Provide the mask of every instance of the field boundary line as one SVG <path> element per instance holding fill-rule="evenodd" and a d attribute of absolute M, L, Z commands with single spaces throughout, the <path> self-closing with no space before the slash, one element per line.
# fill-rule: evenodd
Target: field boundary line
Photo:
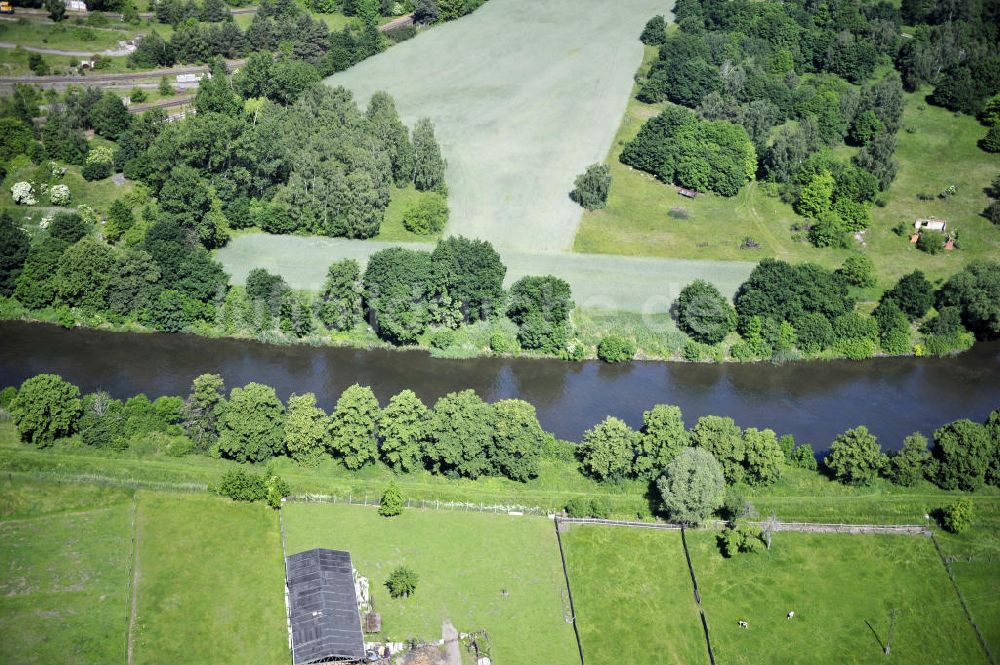
<path fill-rule="evenodd" d="M 970 609 L 953 573 L 951 566 L 944 554 L 936 537 L 931 533 L 931 539 L 955 591 L 959 599 L 967 619 L 973 628 L 980 643 L 991 665 L 997 665 L 997 662 L 992 652 L 988 643 L 971 613 Z"/>
<path fill-rule="evenodd" d="M 193 492 L 198 491 L 207 491 L 208 483 L 177 483 L 166 481 L 149 481 L 132 478 L 121 478 L 96 474 L 76 474 L 45 471 L 34 471 L 30 472 L 6 470 L 1 472 L 10 480 L 17 478 L 45 482 L 69 484 L 74 483 L 124 487 L 135 489 L 168 490 Z"/>
<path fill-rule="evenodd" d="M 789 532 L 868 534 L 931 535 L 931 530 L 923 525 L 877 525 L 794 522 L 777 522 L 775 530 Z M 577 518 L 559 517 L 561 521 L 574 523 L 649 529 L 681 530 L 685 527 L 678 523 L 661 521 L 653 522 L 630 521 L 590 518 Z M 727 525 L 724 520 L 705 521 L 705 526 L 718 528 Z M 764 522 L 749 522 L 757 526 L 763 526 Z"/>
<path fill-rule="evenodd" d="M 692 581 L 694 596 L 699 608 L 699 612 L 711 665 L 716 665 L 716 662 L 710 637 L 710 633 L 706 614 L 703 606 L 695 571 L 686 540 L 686 529 L 680 526 L 682 544 L 690 576 Z"/>
<path fill-rule="evenodd" d="M 577 617 L 572 592 L 563 546 L 561 540 L 560 527 L 562 520 L 557 516 L 553 519 L 564 576 L 572 618 L 572 623 L 580 657 L 581 665 L 585 665 L 584 653 L 578 627 Z"/>
<path fill-rule="evenodd" d="M 139 556 L 140 532 L 137 517 L 137 496 L 133 494 L 132 519 L 132 549 L 130 559 L 129 600 L 129 617 L 126 634 L 126 665 L 133 665 L 133 652 L 134 644 L 133 635 L 137 612 L 137 601 L 138 597 L 137 588 L 139 577 Z"/>
<path fill-rule="evenodd" d="M 0 520 L 0 525 L 12 524 L 62 517 L 78 517 L 92 514 L 113 511 L 121 504 L 117 504 L 102 508 L 96 508 L 89 510 L 59 512 L 55 512 L 26 517 L 22 517 Z"/>

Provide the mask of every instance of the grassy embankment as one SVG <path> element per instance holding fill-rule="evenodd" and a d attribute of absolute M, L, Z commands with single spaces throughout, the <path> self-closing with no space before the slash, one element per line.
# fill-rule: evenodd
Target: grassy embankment
<path fill-rule="evenodd" d="M 606 209 L 585 213 L 573 247 L 577 252 L 744 261 L 772 257 L 792 262 L 812 261 L 833 268 L 853 251 L 861 250 L 874 260 L 881 288 L 889 287 L 903 274 L 920 268 L 932 279 L 943 279 L 974 259 L 995 259 L 1000 251 L 1000 232 L 980 215 L 989 201 L 983 190 L 1000 171 L 1000 157 L 980 150 L 976 143 L 985 130 L 975 119 L 926 104 L 928 89 L 905 95 L 905 107 L 894 158 L 901 165 L 896 180 L 885 194 L 886 206 L 872 209 L 873 224 L 858 250 L 817 249 L 804 239 L 793 239 L 792 224 L 805 222 L 777 197 L 766 196 L 758 182 L 746 186 L 733 199 L 705 193 L 693 201 L 679 195 L 675 188 L 617 161 L 625 142 L 633 138 L 646 120 L 660 112 L 665 104 L 650 105 L 631 98 L 606 163 L 611 167 L 613 182 Z M 920 251 L 891 230 L 900 223 L 912 224 L 915 218 L 934 216 L 949 220 L 949 229 L 958 232 L 960 250 L 932 256 Z M 946 199 L 918 200 L 918 193 L 936 196 L 950 185 L 957 185 L 957 195 Z M 741 242 L 749 236 L 761 246 L 757 250 L 741 249 Z M 656 49 L 647 46 L 644 69 L 656 58 Z M 688 217 L 682 220 L 670 215 L 673 209 L 683 209 Z"/>
<path fill-rule="evenodd" d="M 440 639 L 442 621 L 451 620 L 460 632 L 487 630 L 492 644 L 494 661 L 518 665 L 546 662 L 555 665 L 571 665 L 578 661 L 572 627 L 564 621 L 562 606 L 563 577 L 552 522 L 543 517 L 512 517 L 470 512 L 443 512 L 408 510 L 394 519 L 381 518 L 374 509 L 355 506 L 293 503 L 284 509 L 288 553 L 319 547 L 350 550 L 355 568 L 370 581 L 375 604 L 382 617 L 382 638 L 400 641 L 415 637 L 426 640 Z M 415 595 L 404 599 L 391 599 L 383 583 L 398 565 L 407 565 L 420 576 Z"/>

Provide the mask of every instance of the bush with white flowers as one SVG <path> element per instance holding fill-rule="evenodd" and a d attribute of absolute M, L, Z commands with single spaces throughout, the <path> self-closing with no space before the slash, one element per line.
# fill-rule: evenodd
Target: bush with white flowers
<path fill-rule="evenodd" d="M 65 206 L 71 201 L 71 194 L 68 186 L 60 184 L 52 187 L 50 191 L 50 201 L 53 206 Z"/>
<path fill-rule="evenodd" d="M 37 204 L 33 187 L 29 182 L 23 181 L 14 184 L 11 188 L 12 198 L 16 204 L 29 206 Z"/>

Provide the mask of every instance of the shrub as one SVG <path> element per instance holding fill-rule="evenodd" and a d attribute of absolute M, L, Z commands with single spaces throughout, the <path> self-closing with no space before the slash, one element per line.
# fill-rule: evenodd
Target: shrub
<path fill-rule="evenodd" d="M 266 501 L 270 507 L 275 509 L 280 508 L 281 500 L 291 494 L 290 484 L 278 475 L 271 475 L 266 481 Z"/>
<path fill-rule="evenodd" d="M 681 290 L 676 303 L 677 322 L 680 328 L 696 340 L 708 344 L 718 344 L 731 332 L 736 329 L 737 316 L 735 310 L 715 286 L 704 280 L 696 280 Z"/>
<path fill-rule="evenodd" d="M 71 202 L 71 193 L 67 185 L 59 184 L 52 187 L 50 191 L 50 201 L 52 205 L 60 207 L 65 206 Z"/>
<path fill-rule="evenodd" d="M 980 140 L 979 145 L 985 151 L 993 153 L 1000 152 L 1000 124 L 991 127 L 988 131 L 984 138 Z"/>
<path fill-rule="evenodd" d="M 441 232 L 448 220 L 449 212 L 445 197 L 438 193 L 432 192 L 423 196 L 404 211 L 402 221 L 405 228 L 414 233 L 421 235 L 428 235 Z"/>
<path fill-rule="evenodd" d="M 134 87 L 129 94 L 130 99 L 132 103 L 141 104 L 147 100 L 147 93 L 143 89 L 138 87 Z"/>
<path fill-rule="evenodd" d="M 398 566 L 390 575 L 385 584 L 393 598 L 404 598 L 412 595 L 415 591 L 419 579 L 417 574 L 412 570 L 404 566 Z"/>
<path fill-rule="evenodd" d="M 874 262 L 866 255 L 853 255 L 844 260 L 843 266 L 834 272 L 842 277 L 850 284 L 862 288 L 869 288 L 875 286 L 875 269 Z"/>
<path fill-rule="evenodd" d="M 502 355 L 513 354 L 517 352 L 519 348 L 516 339 L 500 331 L 496 331 L 490 334 L 490 347 L 493 352 L 498 355 Z"/>
<path fill-rule="evenodd" d="M 441 350 L 449 348 L 454 345 L 456 339 L 456 335 L 455 331 L 448 329 L 444 329 L 435 332 L 431 335 L 430 342 L 431 347 L 437 349 Z"/>
<path fill-rule="evenodd" d="M 810 443 L 798 445 L 794 450 L 793 455 L 793 462 L 797 467 L 813 471 L 817 470 L 818 464 L 814 451 Z"/>
<path fill-rule="evenodd" d="M 937 232 L 926 230 L 920 233 L 916 246 L 920 250 L 932 255 L 936 255 L 943 250 L 945 241 L 944 234 Z"/>
<path fill-rule="evenodd" d="M 20 181 L 11 186 L 11 192 L 12 198 L 15 204 L 30 206 L 35 205 L 37 201 L 33 187 L 30 182 Z"/>
<path fill-rule="evenodd" d="M 966 530 L 971 525 L 974 514 L 974 505 L 971 499 L 964 497 L 951 504 L 943 508 L 941 512 L 941 522 L 943 527 L 950 532 L 955 533 L 960 533 Z"/>
<path fill-rule="evenodd" d="M 732 527 L 725 529 L 718 538 L 719 545 L 723 555 L 728 558 L 738 553 L 752 553 L 760 550 L 764 544 L 760 527 L 755 526 L 744 520 L 737 520 Z"/>
<path fill-rule="evenodd" d="M 267 497 L 267 487 L 265 478 L 261 475 L 248 471 L 241 466 L 224 473 L 214 490 L 218 495 L 227 497 L 236 501 L 253 502 L 262 500 Z"/>
<path fill-rule="evenodd" d="M 575 497 L 568 502 L 565 507 L 565 512 L 569 517 L 578 518 L 586 518 L 609 519 L 611 512 L 611 505 L 608 499 L 601 497 L 588 498 L 586 497 Z"/>
<path fill-rule="evenodd" d="M 83 177 L 89 181 L 98 180 L 109 177 L 113 172 L 113 152 L 108 146 L 98 146 L 90 151 L 87 155 L 82 171 Z"/>
<path fill-rule="evenodd" d="M 601 164 L 593 164 L 588 166 L 585 172 L 576 178 L 575 187 L 571 194 L 571 198 L 580 205 L 589 210 L 605 208 L 611 183 L 611 176 L 609 166 Z"/>
<path fill-rule="evenodd" d="M 606 362 L 624 362 L 632 359 L 636 352 L 636 347 L 633 341 L 615 335 L 611 335 L 602 339 L 597 348 L 597 354 L 600 359 Z"/>
<path fill-rule="evenodd" d="M 403 496 L 398 486 L 394 481 L 390 481 L 389 485 L 385 489 L 380 500 L 378 511 L 379 515 L 386 517 L 391 517 L 401 515 L 405 503 Z"/>
<path fill-rule="evenodd" d="M 79 388 L 54 374 L 39 374 L 24 381 L 18 391 L 10 406 L 10 411 L 15 425 L 22 441 L 30 442 L 41 448 L 51 445 L 56 438 L 68 436 L 76 431 L 82 412 L 82 405 Z"/>
<path fill-rule="evenodd" d="M 647 22 L 640 36 L 640 41 L 647 45 L 662 45 L 666 40 L 666 23 L 663 15 L 656 15 Z"/>
<path fill-rule="evenodd" d="M 863 425 L 837 435 L 831 447 L 831 453 L 823 462 L 836 479 L 843 483 L 862 486 L 871 485 L 882 469 L 886 466 L 887 460 L 876 439 Z"/>
<path fill-rule="evenodd" d="M 864 360 L 873 357 L 877 350 L 877 345 L 874 339 L 868 338 L 863 338 L 854 337 L 839 339 L 835 345 L 835 350 L 846 358 L 853 360 Z"/>

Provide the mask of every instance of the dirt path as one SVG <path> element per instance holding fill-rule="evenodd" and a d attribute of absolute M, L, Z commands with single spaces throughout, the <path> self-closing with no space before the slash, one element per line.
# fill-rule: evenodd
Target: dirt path
<path fill-rule="evenodd" d="M 446 659 L 449 665 L 461 665 L 461 656 L 459 642 L 459 633 L 449 619 L 442 623 L 442 638 L 444 642 Z"/>
<path fill-rule="evenodd" d="M 101 51 L 86 51 L 66 50 L 19 45 L 11 42 L 0 42 L 0 48 L 7 49 L 11 49 L 20 48 L 25 51 L 58 56 L 81 57 L 87 57 L 97 54 L 112 57 L 127 56 L 132 51 L 125 49 L 109 49 Z"/>

